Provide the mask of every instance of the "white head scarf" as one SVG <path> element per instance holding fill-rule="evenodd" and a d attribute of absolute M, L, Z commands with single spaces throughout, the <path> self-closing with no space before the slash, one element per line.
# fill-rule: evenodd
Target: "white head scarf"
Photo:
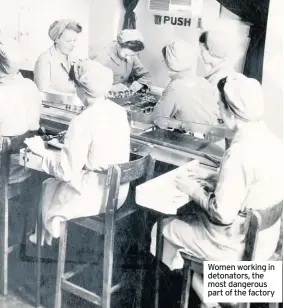
<path fill-rule="evenodd" d="M 20 65 L 21 60 L 19 43 L 18 43 L 14 40 L 0 37 L 0 73 L 2 76 L 5 75 L 13 75 L 18 73 Z"/>
<path fill-rule="evenodd" d="M 81 60 L 77 61 L 74 65 L 74 72 L 77 83 L 84 89 L 86 93 L 92 97 L 97 98 L 106 96 L 108 92 L 112 86 L 113 82 L 113 74 L 112 70 L 104 66 L 98 62 L 94 60 L 86 59 L 88 60 Z"/>
<path fill-rule="evenodd" d="M 167 63 L 170 69 L 178 72 L 192 67 L 196 61 L 196 55 L 194 51 L 193 50 L 193 46 L 186 42 L 186 41 L 179 39 L 180 40 L 175 40 L 170 42 L 166 47 L 166 57 Z"/>
<path fill-rule="evenodd" d="M 231 39 L 227 33 L 227 32 L 219 30 L 211 30 L 207 32 L 206 41 L 208 49 L 211 55 L 218 58 L 225 59 L 229 57 L 231 50 L 232 52 L 232 47 Z"/>
<path fill-rule="evenodd" d="M 51 40 L 55 41 L 60 37 L 67 27 L 68 25 L 73 24 L 77 26 L 78 28 L 82 29 L 81 25 L 77 22 L 73 20 L 69 19 L 60 19 L 62 20 L 57 20 L 51 24 L 50 28 L 48 33 L 51 39 Z"/>
<path fill-rule="evenodd" d="M 243 74 L 237 73 L 228 76 L 224 88 L 224 92 L 225 98 L 232 112 L 239 118 L 245 121 L 255 121 L 261 119 L 264 112 L 264 101 L 262 88 L 259 82 L 255 79 L 246 77 Z"/>
<path fill-rule="evenodd" d="M 136 41 L 144 42 L 144 39 L 142 35 L 138 30 L 132 29 L 124 29 L 126 30 L 122 30 L 117 36 L 117 41 L 119 44 L 124 43 L 128 41 Z"/>

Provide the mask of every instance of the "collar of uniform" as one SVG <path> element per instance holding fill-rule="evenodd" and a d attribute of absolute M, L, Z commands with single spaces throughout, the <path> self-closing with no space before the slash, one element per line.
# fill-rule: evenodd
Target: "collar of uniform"
<path fill-rule="evenodd" d="M 172 74 L 171 77 L 172 81 L 178 79 L 192 79 L 194 77 L 193 70 L 191 69 L 188 69 L 178 72 Z"/>
<path fill-rule="evenodd" d="M 51 49 L 50 47 L 50 54 L 52 57 L 56 57 L 61 64 L 65 70 L 69 72 L 69 68 L 66 68 L 65 64 L 62 61 L 59 56 L 57 51 L 56 50 L 55 45 L 52 45 Z M 67 58 L 69 66 L 70 67 L 74 64 L 73 62 L 75 61 L 72 61 L 70 56 L 68 54 Z"/>
<path fill-rule="evenodd" d="M 0 85 L 3 85 L 12 84 L 22 79 L 23 79 L 23 77 L 21 73 L 19 71 L 19 73 L 12 75 L 5 75 L 7 76 L 0 77 Z"/>
<path fill-rule="evenodd" d="M 105 103 L 106 99 L 105 97 L 90 97 L 87 99 L 88 107 L 86 108 L 90 108 L 100 103 Z"/>
<path fill-rule="evenodd" d="M 261 120 L 259 121 L 254 121 L 245 123 L 245 125 L 237 130 L 232 140 L 232 144 L 240 141 L 246 139 L 256 138 L 256 136 L 260 136 L 263 134 L 259 133 L 265 128 L 265 123 Z"/>
<path fill-rule="evenodd" d="M 232 65 L 231 65 L 229 60 L 224 60 L 215 67 L 211 69 L 205 77 L 206 79 L 210 79 L 212 76 L 213 75 L 217 73 L 217 72 L 224 71 L 230 71 L 234 69 L 231 69 Z"/>
<path fill-rule="evenodd" d="M 120 58 L 117 53 L 117 43 L 118 42 L 114 41 L 113 42 L 105 47 L 105 49 L 110 58 L 118 65 L 122 64 L 120 63 L 123 62 L 128 62 L 125 60 Z"/>

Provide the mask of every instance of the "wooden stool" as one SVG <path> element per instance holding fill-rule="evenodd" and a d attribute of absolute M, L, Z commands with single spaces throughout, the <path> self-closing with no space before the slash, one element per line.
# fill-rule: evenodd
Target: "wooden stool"
<path fill-rule="evenodd" d="M 26 192 L 26 183 L 24 182 L 9 185 L 10 160 L 10 156 L 13 149 L 14 153 L 15 151 L 14 147 L 15 143 L 22 144 L 23 136 L 19 136 L 19 138 L 15 137 L 10 138 L 8 137 L 1 137 L 0 140 L 0 291 L 3 296 L 6 296 L 8 293 L 8 258 L 9 254 L 20 247 L 21 243 L 17 243 L 13 246 L 9 246 L 8 240 L 9 230 L 9 201 L 14 198 Z M 11 142 L 11 139 L 16 142 Z"/>
<path fill-rule="evenodd" d="M 255 250 L 259 232 L 266 229 L 270 227 L 278 221 L 282 217 L 283 209 L 283 204 L 282 202 L 270 208 L 262 210 L 254 210 L 250 209 L 247 213 L 247 231 L 245 243 L 245 248 L 243 256 L 242 261 L 255 261 Z M 193 272 L 196 272 L 203 275 L 203 261 L 210 261 L 208 260 L 202 260 L 195 257 L 191 255 L 185 253 L 181 253 L 184 260 L 183 275 L 183 281 L 181 299 L 181 308 L 188 308 L 189 300 L 189 296 L 192 282 Z M 271 261 L 282 260 L 282 258 L 278 253 L 274 253 L 272 257 L 269 260 Z M 246 308 L 250 308 L 250 303 L 239 303 L 238 307 Z M 274 307 L 276 308 L 280 307 L 278 303 L 269 303 L 270 308 Z"/>
<path fill-rule="evenodd" d="M 134 181 L 146 176 L 146 181 L 151 179 L 154 172 L 155 163 L 150 154 L 140 159 L 123 164 L 110 166 L 107 172 L 106 186 L 108 193 L 106 203 L 106 213 L 92 217 L 76 219 L 61 223 L 61 231 L 59 247 L 59 251 L 57 275 L 56 289 L 55 306 L 57 308 L 61 307 L 62 297 L 62 290 L 66 291 L 104 308 L 111 308 L 111 299 L 112 293 L 118 290 L 121 286 L 120 284 L 112 285 L 113 267 L 113 255 L 115 235 L 115 226 L 118 221 L 136 211 L 135 207 L 124 210 L 123 206 L 117 211 L 118 196 L 120 185 Z M 69 223 L 74 223 L 104 236 L 103 285 L 102 296 L 98 295 L 68 281 L 72 277 L 76 274 L 81 273 L 89 264 L 80 265 L 72 272 L 64 273 L 67 238 L 67 227 Z M 140 280 L 142 280 L 142 269 L 140 269 Z M 140 281 L 140 286 L 142 285 L 142 281 Z"/>

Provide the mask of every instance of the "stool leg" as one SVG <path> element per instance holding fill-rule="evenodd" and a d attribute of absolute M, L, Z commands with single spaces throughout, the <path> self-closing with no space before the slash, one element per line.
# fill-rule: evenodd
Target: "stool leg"
<path fill-rule="evenodd" d="M 182 289 L 181 296 L 181 300 L 180 307 L 183 308 L 188 308 L 190 291 L 191 291 L 191 286 L 193 273 L 190 267 L 190 262 L 186 260 L 184 261 L 183 278 Z"/>
<path fill-rule="evenodd" d="M 142 231 L 142 234 L 140 240 L 138 244 L 139 262 L 139 284 L 137 289 L 136 298 L 136 308 L 140 308 L 142 303 L 143 282 L 143 276 L 145 269 L 144 270 L 145 262 L 145 246 L 146 240 L 145 227 Z M 142 220 L 142 226 L 146 226 L 147 220 L 148 215 L 146 210 L 141 214 L 143 215 Z"/>
<path fill-rule="evenodd" d="M 162 232 L 163 224 L 163 217 L 162 215 L 158 218 L 157 223 L 157 231 L 156 256 L 156 260 L 157 264 L 156 264 L 155 283 L 155 303 L 154 307 L 157 308 L 159 308 L 159 299 L 160 279 L 160 262 L 162 261 L 163 249 L 163 236 Z"/>
<path fill-rule="evenodd" d="M 8 293 L 8 200 L 6 200 L 5 196 L 2 196 L 0 202 L 0 291 L 3 296 L 6 296 Z"/>
<path fill-rule="evenodd" d="M 111 306 L 111 289 L 112 285 L 113 265 L 113 260 L 114 242 L 115 226 L 114 221 L 114 217 L 112 213 L 108 213 L 107 215 L 106 213 L 105 224 L 104 245 L 104 249 L 103 272 L 103 280 L 102 303 L 102 308 L 110 308 Z"/>
<path fill-rule="evenodd" d="M 40 307 L 41 301 L 41 291 L 40 293 L 41 285 L 41 254 L 42 234 L 42 230 L 43 226 L 42 219 L 42 200 L 41 200 L 37 210 L 37 224 L 36 229 L 37 247 L 37 251 L 36 270 L 36 307 Z"/>
<path fill-rule="evenodd" d="M 55 303 L 54 307 L 56 308 L 60 308 L 62 303 L 62 294 L 61 285 L 64 273 L 65 263 L 66 254 L 67 238 L 67 222 L 61 222 L 60 229 L 59 251 L 58 258 L 56 285 Z"/>
<path fill-rule="evenodd" d="M 239 308 L 250 308 L 250 303 L 240 303 L 236 306 Z"/>

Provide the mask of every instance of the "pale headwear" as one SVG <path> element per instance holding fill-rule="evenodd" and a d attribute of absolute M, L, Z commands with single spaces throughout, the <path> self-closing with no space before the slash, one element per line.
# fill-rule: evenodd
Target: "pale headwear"
<path fill-rule="evenodd" d="M 0 37 L 0 74 L 3 75 L 10 75 L 17 74 L 19 70 L 21 60 L 19 43 L 14 40 L 6 38 Z"/>
<path fill-rule="evenodd" d="M 87 59 L 85 60 L 80 60 L 74 63 L 74 73 L 76 80 L 80 87 L 82 87 L 88 95 L 95 98 L 104 97 L 108 92 L 112 86 L 113 82 L 113 74 L 112 70 L 104 66 L 98 62 L 94 60 Z"/>
<path fill-rule="evenodd" d="M 73 25 L 78 27 L 81 31 L 82 29 L 81 25 L 77 22 L 73 20 L 69 19 L 60 19 L 62 20 L 57 20 L 52 23 L 49 29 L 49 31 L 48 33 L 51 39 L 51 40 L 56 41 L 62 34 L 69 25 L 73 24 Z"/>
<path fill-rule="evenodd" d="M 124 43 L 128 41 L 137 41 L 144 42 L 144 39 L 142 35 L 138 30 L 132 29 L 124 29 L 126 30 L 122 30 L 117 36 L 117 41 L 119 44 Z"/>
<path fill-rule="evenodd" d="M 175 40 L 170 42 L 166 47 L 166 60 L 168 65 L 171 70 L 176 71 L 180 71 L 191 68 L 195 64 L 196 60 L 196 55 L 193 49 L 193 46 L 191 45 L 187 42 L 183 40 L 179 39 L 180 40 Z"/>
<path fill-rule="evenodd" d="M 239 118 L 245 121 L 255 121 L 261 119 L 264 112 L 264 100 L 262 88 L 259 82 L 255 79 L 247 77 L 239 73 L 235 73 L 227 77 L 224 87 L 224 95 L 229 107 L 233 114 L 235 114 L 237 118 Z"/>
<path fill-rule="evenodd" d="M 232 40 L 227 33 L 227 32 L 219 30 L 211 30 L 207 32 L 206 33 L 206 43 L 209 51 L 212 56 L 219 58 L 224 59 L 228 57 L 232 51 L 232 44 L 231 40 Z"/>

